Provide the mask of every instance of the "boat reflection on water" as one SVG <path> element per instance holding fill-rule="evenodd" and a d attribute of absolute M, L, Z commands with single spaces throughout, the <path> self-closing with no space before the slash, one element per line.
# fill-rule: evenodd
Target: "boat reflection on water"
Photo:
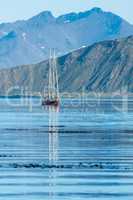
<path fill-rule="evenodd" d="M 49 106 L 48 110 L 49 108 L 49 165 L 52 166 L 57 164 L 58 160 L 58 121 L 59 109 L 58 107 L 50 106 Z"/>
<path fill-rule="evenodd" d="M 50 200 L 55 198 L 56 200 L 57 196 L 57 195 L 55 191 L 57 179 L 57 168 L 59 155 L 58 152 L 59 147 L 58 140 L 58 122 L 59 112 L 59 108 L 54 106 L 50 106 L 48 107 L 49 115 L 49 198 Z"/>

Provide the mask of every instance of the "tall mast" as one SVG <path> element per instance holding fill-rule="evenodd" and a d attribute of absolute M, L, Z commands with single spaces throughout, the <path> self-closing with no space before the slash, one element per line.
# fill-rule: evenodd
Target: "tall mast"
<path fill-rule="evenodd" d="M 48 86 L 48 98 L 51 99 L 51 80 L 52 82 L 51 77 L 52 79 L 51 74 L 51 50 L 50 48 L 50 52 L 49 65 L 49 70 L 48 77 L 49 75 L 48 79 L 49 77 Z"/>
<path fill-rule="evenodd" d="M 57 107 L 59 104 L 59 92 L 58 77 L 56 62 L 55 50 L 54 52 L 53 50 L 53 56 L 51 53 L 51 48 L 50 50 L 49 66 L 48 79 L 48 95 L 46 101 L 44 101 L 43 100 L 42 105 L 46 105 L 51 106 L 49 105 L 53 106 L 52 105 Z"/>
<path fill-rule="evenodd" d="M 58 79 L 57 66 L 56 59 L 55 50 L 54 52 L 54 66 L 55 76 L 55 80 L 56 84 L 55 82 L 56 91 L 56 95 L 57 99 L 61 98 L 59 96 L 59 90 Z"/>
<path fill-rule="evenodd" d="M 52 52 L 50 48 L 50 52 L 49 67 L 49 73 L 48 77 L 49 75 L 48 79 L 49 77 L 48 84 L 48 96 L 49 100 L 59 99 L 59 92 L 58 77 L 57 68 L 56 64 L 56 60 L 55 51 L 53 51 L 53 55 L 52 56 Z"/>
<path fill-rule="evenodd" d="M 53 86 L 52 84 L 53 88 L 53 99 L 56 98 L 56 83 L 55 80 L 56 82 L 55 75 L 55 71 L 54 67 L 55 69 L 54 64 L 54 56 L 53 54 L 52 63 L 52 82 Z M 54 52 L 53 53 L 54 55 Z"/>

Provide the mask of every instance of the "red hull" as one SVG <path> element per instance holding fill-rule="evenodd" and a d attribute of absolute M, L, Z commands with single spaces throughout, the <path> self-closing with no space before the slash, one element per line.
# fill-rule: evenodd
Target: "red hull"
<path fill-rule="evenodd" d="M 55 107 L 59 106 L 59 101 L 57 100 L 52 100 L 54 101 L 50 100 L 52 101 L 49 100 L 45 100 L 47 101 L 43 101 L 42 104 L 44 106 L 57 106 Z"/>

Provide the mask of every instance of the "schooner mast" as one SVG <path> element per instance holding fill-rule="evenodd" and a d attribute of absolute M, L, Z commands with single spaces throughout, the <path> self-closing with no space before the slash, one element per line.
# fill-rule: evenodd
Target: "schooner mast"
<path fill-rule="evenodd" d="M 60 98 L 59 91 L 58 76 L 57 67 L 56 60 L 55 51 L 53 52 L 53 56 L 50 50 L 49 68 L 48 81 L 48 95 L 46 99 L 46 100 L 43 101 L 43 105 L 46 105 L 51 106 L 49 105 L 58 106 L 59 104 Z"/>

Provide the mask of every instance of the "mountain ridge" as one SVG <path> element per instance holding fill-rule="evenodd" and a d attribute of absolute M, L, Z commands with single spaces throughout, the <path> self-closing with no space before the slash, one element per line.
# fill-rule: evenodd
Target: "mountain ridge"
<path fill-rule="evenodd" d="M 81 92 L 84 87 L 86 92 L 110 94 L 114 92 L 120 91 L 122 92 L 133 93 L 133 55 L 133 35 L 125 38 L 108 41 L 99 42 L 87 47 L 82 48 L 75 51 L 67 54 L 58 58 L 57 59 L 57 65 L 59 76 L 59 80 L 60 92 L 71 92 L 69 93 L 77 92 Z M 0 78 L 1 82 L 0 89 L 0 96 L 3 96 L 7 94 L 7 91 L 12 90 L 10 95 L 14 95 L 17 93 L 12 88 L 27 89 L 32 93 L 43 92 L 48 83 L 48 76 L 49 64 L 48 60 L 47 60 L 34 65 L 30 65 L 20 66 L 13 68 L 0 70 Z"/>
<path fill-rule="evenodd" d="M 4 52 L 0 54 L 0 68 L 7 68 L 19 65 L 26 64 L 36 63 L 44 60 L 49 57 L 49 53 L 51 48 L 55 49 L 58 56 L 60 56 L 77 49 L 83 46 L 87 46 L 100 41 L 109 40 L 122 37 L 125 37 L 133 34 L 133 26 L 124 20 L 120 17 L 112 13 L 103 11 L 99 8 L 94 8 L 88 11 L 76 13 L 71 13 L 57 17 L 54 17 L 50 11 L 45 11 L 27 20 L 18 21 L 14 23 L 10 23 L 0 24 L 0 52 Z M 11 39 L 8 39 L 11 33 L 17 36 Z M 4 41 L 2 40 L 4 37 Z"/>

